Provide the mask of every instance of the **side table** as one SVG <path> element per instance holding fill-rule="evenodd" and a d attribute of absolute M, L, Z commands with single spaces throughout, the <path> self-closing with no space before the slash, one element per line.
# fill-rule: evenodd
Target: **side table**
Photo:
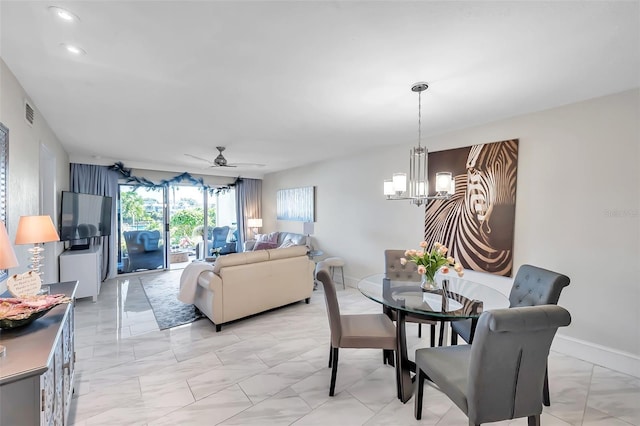
<path fill-rule="evenodd" d="M 313 262 L 317 265 L 319 258 L 317 261 L 316 258 L 318 258 L 324 255 L 324 252 L 321 250 L 310 250 L 307 254 L 310 260 L 315 261 Z M 315 275 L 315 267 L 314 269 L 314 276 L 313 278 L 314 282 L 314 286 L 313 290 L 315 291 L 317 289 L 318 283 L 316 280 Z"/>

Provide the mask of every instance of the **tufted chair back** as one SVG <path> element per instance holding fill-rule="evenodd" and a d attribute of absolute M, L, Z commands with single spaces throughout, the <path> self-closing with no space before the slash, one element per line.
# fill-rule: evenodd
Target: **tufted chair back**
<path fill-rule="evenodd" d="M 421 277 L 417 272 L 417 265 L 413 262 L 408 262 L 404 265 L 401 264 L 400 259 L 405 257 L 405 250 L 387 249 L 385 252 L 385 278 L 401 281 L 420 281 Z"/>
<path fill-rule="evenodd" d="M 415 400 L 416 420 L 421 418 L 424 380 L 428 376 L 468 417 L 470 426 L 523 417 L 528 417 L 528 425 L 540 425 L 540 415 L 542 411 L 542 398 L 547 358 L 554 337 L 558 328 L 569 325 L 571 321 L 570 313 L 562 307 L 551 305 L 540 305 L 491 310 L 483 312 L 478 321 L 476 337 L 471 345 L 418 349 L 415 354 L 417 390 Z"/>
<path fill-rule="evenodd" d="M 557 304 L 563 288 L 570 284 L 570 280 L 567 276 L 535 266 L 525 264 L 520 267 L 515 277 L 509 297 L 511 307 L 532 306 L 550 304 Z"/>

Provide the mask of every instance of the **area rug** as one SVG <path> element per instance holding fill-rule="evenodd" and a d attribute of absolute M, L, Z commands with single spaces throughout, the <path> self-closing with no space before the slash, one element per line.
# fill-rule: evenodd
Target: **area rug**
<path fill-rule="evenodd" d="M 162 330 L 193 322 L 205 316 L 193 305 L 186 304 L 178 300 L 177 296 L 179 292 L 179 285 L 181 270 L 153 274 L 139 277 L 144 291 L 150 304 L 159 327 Z"/>

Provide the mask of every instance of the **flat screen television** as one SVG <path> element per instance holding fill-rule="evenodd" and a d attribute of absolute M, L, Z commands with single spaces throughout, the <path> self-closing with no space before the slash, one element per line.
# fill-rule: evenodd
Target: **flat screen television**
<path fill-rule="evenodd" d="M 70 249 L 75 249 L 88 248 L 91 238 L 111 235 L 112 199 L 113 198 L 109 197 L 75 192 L 63 191 L 61 205 L 60 236 L 60 241 L 72 241 Z"/>

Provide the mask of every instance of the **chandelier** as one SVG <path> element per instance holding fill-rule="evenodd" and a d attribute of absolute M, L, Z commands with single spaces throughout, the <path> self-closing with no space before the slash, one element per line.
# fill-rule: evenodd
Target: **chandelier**
<path fill-rule="evenodd" d="M 445 200 L 450 198 L 455 192 L 455 181 L 450 172 L 439 172 L 435 174 L 435 194 L 428 196 L 428 152 L 427 148 L 421 145 L 421 93 L 428 88 L 428 84 L 424 82 L 419 82 L 412 85 L 411 90 L 418 93 L 418 146 L 410 149 L 408 181 L 406 173 L 394 173 L 392 179 L 384 181 L 384 194 L 388 200 L 408 200 L 417 206 L 425 204 L 430 200 L 438 199 Z"/>

